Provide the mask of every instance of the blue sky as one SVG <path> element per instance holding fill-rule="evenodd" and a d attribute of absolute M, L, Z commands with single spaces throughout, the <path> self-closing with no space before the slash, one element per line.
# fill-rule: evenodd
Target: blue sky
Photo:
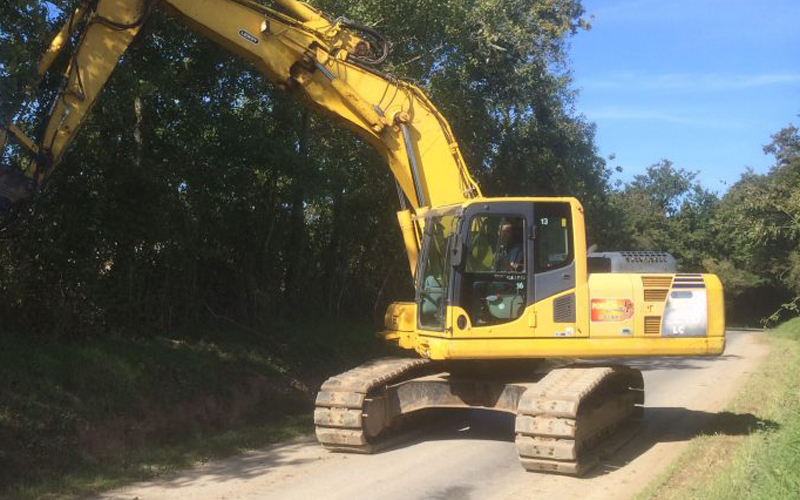
<path fill-rule="evenodd" d="M 597 124 L 597 144 L 602 156 L 617 155 L 608 165 L 624 167 L 622 174 L 615 174 L 615 178 L 627 180 L 663 158 L 671 159 L 678 167 L 699 171 L 701 184 L 712 190 L 722 193 L 749 166 L 757 172 L 767 172 L 773 158 L 763 154 L 762 147 L 770 141 L 770 135 L 791 123 L 800 124 L 800 0 L 582 0 L 588 14 L 593 15 L 592 29 L 573 37 L 571 55 L 575 84 L 580 91 L 576 106 L 578 111 Z"/>

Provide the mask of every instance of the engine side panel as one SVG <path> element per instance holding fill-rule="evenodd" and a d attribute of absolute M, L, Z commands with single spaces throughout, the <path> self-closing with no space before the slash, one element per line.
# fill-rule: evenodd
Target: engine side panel
<path fill-rule="evenodd" d="M 718 355 L 723 352 L 725 327 L 722 286 L 717 276 L 705 274 L 609 274 L 592 274 L 588 281 L 588 300 L 574 302 L 574 311 L 558 302 L 560 296 L 552 297 L 528 306 L 518 320 L 503 325 L 475 328 L 467 321 L 458 321 L 464 314 L 460 307 L 448 307 L 447 327 L 442 331 L 419 330 L 411 324 L 415 306 L 409 303 L 395 304 L 387 318 L 385 337 L 404 348 L 416 350 L 423 357 L 433 359 L 474 359 L 572 357 Z M 558 323 L 553 318 L 575 314 L 575 323 Z M 576 325 L 568 330 L 564 325 Z"/>
<path fill-rule="evenodd" d="M 724 335 L 724 312 L 722 284 L 716 276 L 707 274 L 594 274 L 589 277 L 590 299 L 590 338 L 640 337 L 649 338 L 696 338 L 719 337 Z"/>

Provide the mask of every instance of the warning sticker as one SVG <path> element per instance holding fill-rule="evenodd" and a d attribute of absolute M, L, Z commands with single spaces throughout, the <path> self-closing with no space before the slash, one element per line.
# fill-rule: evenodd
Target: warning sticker
<path fill-rule="evenodd" d="M 621 322 L 632 318 L 634 309 L 632 300 L 626 299 L 615 299 L 592 299 L 591 304 L 591 321 L 596 322 Z"/>

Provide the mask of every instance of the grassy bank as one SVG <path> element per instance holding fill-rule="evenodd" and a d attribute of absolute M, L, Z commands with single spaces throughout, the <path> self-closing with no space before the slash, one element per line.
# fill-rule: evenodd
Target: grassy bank
<path fill-rule="evenodd" d="M 268 335 L 226 331 L 135 339 L 107 339 L 81 344 L 41 344 L 20 338 L 0 350 L 0 457 L 0 499 L 70 498 L 165 474 L 208 459 L 222 457 L 304 433 L 311 429 L 311 408 L 316 384 L 330 374 L 384 352 L 370 325 L 335 325 L 275 326 Z"/>
<path fill-rule="evenodd" d="M 767 333 L 766 338 L 770 345 L 770 355 L 756 373 L 752 375 L 739 395 L 729 408 L 732 413 L 753 414 L 761 422 L 770 422 L 771 425 L 753 429 L 745 435 L 728 435 L 720 434 L 700 436 L 694 439 L 687 450 L 673 466 L 638 496 L 637 500 L 669 500 L 686 499 L 719 500 L 742 499 L 791 499 L 800 497 L 800 375 L 800 318 L 796 318 Z"/>

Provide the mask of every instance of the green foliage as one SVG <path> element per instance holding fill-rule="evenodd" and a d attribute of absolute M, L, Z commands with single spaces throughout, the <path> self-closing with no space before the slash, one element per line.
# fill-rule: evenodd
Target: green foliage
<path fill-rule="evenodd" d="M 763 151 L 775 156 L 775 164 L 768 174 L 758 175 L 748 170 L 721 198 L 705 189 L 696 181 L 696 173 L 675 167 L 669 160 L 663 160 L 612 193 L 613 205 L 624 229 L 618 232 L 617 249 L 666 250 L 676 256 L 683 270 L 710 272 L 719 275 L 725 288 L 729 322 L 754 324 L 761 318 L 768 317 L 770 323 L 798 314 L 797 303 L 800 293 L 800 159 L 800 136 L 797 127 L 791 125 L 774 134 L 773 140 Z"/>
<path fill-rule="evenodd" d="M 747 291 L 768 285 L 768 280 L 764 277 L 749 270 L 735 265 L 731 260 L 724 258 L 718 260 L 713 257 L 708 257 L 702 261 L 703 268 L 708 272 L 715 274 L 720 278 L 724 285 L 725 297 L 728 302 L 736 303 L 738 298 Z"/>
<path fill-rule="evenodd" d="M 367 359 L 388 355 L 387 347 L 375 336 L 372 324 L 327 321 L 323 324 L 293 322 L 276 325 L 274 337 L 232 332 L 228 329 L 203 332 L 202 338 L 189 332 L 149 339 L 131 339 L 119 335 L 85 344 L 45 343 L 19 339 L 0 350 L 0 379 L 8 389 L 0 392 L 0 498 L 39 498 L 43 491 L 66 490 L 78 494 L 112 486 L 120 482 L 140 480 L 193 464 L 195 460 L 234 453 L 248 447 L 252 448 L 309 429 L 313 393 L 305 386 L 315 386 L 331 374 L 356 366 Z M 282 417 L 295 414 L 306 416 L 286 420 Z"/>
<path fill-rule="evenodd" d="M 211 321 L 268 332 L 276 320 L 300 317 L 379 319 L 387 302 L 408 296 L 411 287 L 393 214 L 394 186 L 387 170 L 372 150 L 325 118 L 303 110 L 292 98 L 274 90 L 248 65 L 162 15 L 154 15 L 124 59 L 57 174 L 24 221 L 1 233 L 0 262 L 0 330 L 58 338 L 115 332 L 166 331 Z M 319 8 L 374 26 L 394 43 L 384 70 L 418 81 L 451 121 L 468 161 L 487 195 L 573 195 L 586 205 L 588 240 L 609 249 L 665 249 L 676 255 L 683 269 L 717 271 L 725 281 L 729 302 L 760 303 L 749 315 L 763 315 L 800 293 L 798 130 L 793 125 L 777 133 L 765 151 L 776 156 L 776 167 L 767 175 L 746 174 L 721 199 L 699 186 L 695 174 L 663 160 L 617 190 L 609 187 L 609 171 L 594 146 L 594 126 L 575 114 L 567 53 L 569 36 L 589 27 L 578 0 L 430 2 L 421 0 L 393 2 L 319 0 Z M 53 28 L 64 19 L 72 2 L 13 0 L 0 7 L 0 113 L 16 112 L 24 86 L 34 84 L 33 67 Z M 58 80 L 51 75 L 18 115 L 26 129 L 35 135 Z M 3 161 L 20 165 L 19 150 L 12 149 Z M 60 60 L 51 73 L 55 76 L 67 61 Z"/>
<path fill-rule="evenodd" d="M 771 143 L 763 150 L 775 156 L 776 162 L 768 174 L 760 175 L 748 172 L 726 193 L 714 218 L 714 224 L 719 234 L 719 246 L 727 251 L 727 258 L 737 268 L 758 276 L 760 281 L 753 284 L 753 288 L 766 284 L 773 290 L 772 311 L 783 302 L 790 316 L 798 314 L 796 308 L 792 311 L 792 305 L 800 295 L 800 220 L 800 132 L 796 126 L 788 126 L 774 135 Z M 780 313 L 773 320 L 780 318 Z"/>
<path fill-rule="evenodd" d="M 161 332 L 213 322 L 261 332 L 273 331 L 276 320 L 296 318 L 356 318 L 379 322 L 387 302 L 409 297 L 411 284 L 394 215 L 396 193 L 389 171 L 369 147 L 325 118 L 303 110 L 293 99 L 271 88 L 253 68 L 159 13 L 149 21 L 111 79 L 63 163 L 24 221 L 0 234 L 0 331 L 52 338 L 82 338 L 90 334 Z M 574 115 L 566 51 L 569 36 L 588 26 L 577 0 L 435 2 L 362 0 L 350 2 L 320 1 L 315 4 L 328 12 L 373 25 L 393 42 L 393 52 L 383 69 L 417 80 L 452 122 L 468 160 L 488 195 L 578 195 L 599 229 L 611 219 L 607 194 L 608 171 L 594 149 L 593 126 Z M 15 1 L 0 10 L 0 33 L 26 38 L 24 43 L 2 44 L 3 96 L 18 95 L 22 82 L 8 75 L 25 75 L 70 2 Z M 52 82 L 45 82 L 44 93 L 31 99 L 21 117 L 33 132 L 52 95 Z"/>
<path fill-rule="evenodd" d="M 14 112 L 21 99 L 20 90 L 36 83 L 36 65 L 43 46 L 42 42 L 50 35 L 51 25 L 46 22 L 46 7 L 44 2 L 31 2 L 27 0 L 6 0 L 0 6 L 0 18 L 4 21 L 13 19 L 14 23 L 8 22 L 0 23 L 0 116 L 5 120 Z"/>
<path fill-rule="evenodd" d="M 614 205 L 623 216 L 624 231 L 618 231 L 623 235 L 622 248 L 628 246 L 638 250 L 666 250 L 673 254 L 679 261 L 684 270 L 697 270 L 702 267 L 704 259 L 709 257 L 709 247 L 713 244 L 714 238 L 710 223 L 719 201 L 715 195 L 702 187 L 696 180 L 696 173 L 677 168 L 668 159 L 647 168 L 646 173 L 635 176 L 634 180 L 613 194 Z"/>
<path fill-rule="evenodd" d="M 166 420 L 169 413 L 186 401 L 205 401 L 215 397 L 225 398 L 252 376 L 276 376 L 285 369 L 262 349 L 246 350 L 239 346 L 201 342 L 189 342 L 162 338 L 145 341 L 112 339 L 85 346 L 14 342 L 0 351 L 0 375 L 7 390 L 0 391 L 0 441 L 3 445 L 0 461 L 0 492 L 19 481 L 45 477 L 74 469 L 76 465 L 101 458 L 106 445 L 118 451 L 121 446 L 114 446 L 114 440 L 125 441 L 123 436 L 112 437 L 103 429 L 118 419 L 118 425 L 124 426 L 125 420 L 141 418 L 139 428 L 128 424 L 127 434 L 133 435 L 142 430 L 142 438 L 166 440 L 168 434 L 176 438 L 201 426 L 197 423 L 186 423 L 182 429 L 154 429 L 158 436 L 146 434 L 145 430 L 159 415 Z M 104 436 L 111 443 L 100 443 Z"/>

